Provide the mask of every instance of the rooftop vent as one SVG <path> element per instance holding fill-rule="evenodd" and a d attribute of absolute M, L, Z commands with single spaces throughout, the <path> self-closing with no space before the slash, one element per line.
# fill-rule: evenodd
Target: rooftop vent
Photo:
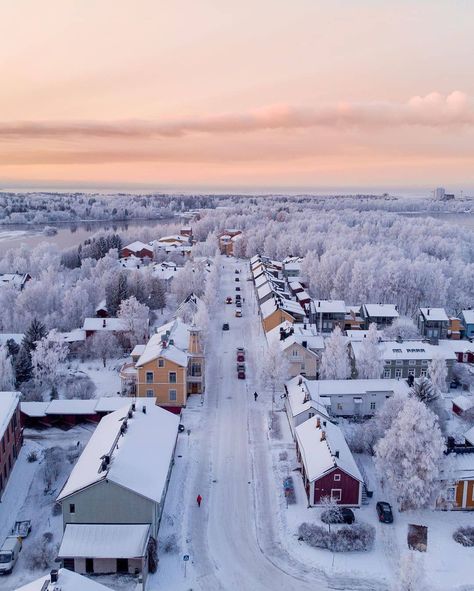
<path fill-rule="evenodd" d="M 102 325 L 104 329 L 106 326 L 106 320 L 104 317 L 103 322 L 103 324 Z"/>
<path fill-rule="evenodd" d="M 336 450 L 334 454 L 335 458 L 339 458 L 339 450 Z"/>
<path fill-rule="evenodd" d="M 143 404 L 142 410 L 143 414 L 146 414 L 147 412 L 146 406 L 144 405 Z"/>
<path fill-rule="evenodd" d="M 320 441 L 322 441 L 326 440 L 326 434 L 324 430 L 321 433 Z"/>
<path fill-rule="evenodd" d="M 55 583 L 59 581 L 58 580 L 59 573 L 57 569 L 53 569 L 50 573 L 50 579 L 51 583 Z"/>

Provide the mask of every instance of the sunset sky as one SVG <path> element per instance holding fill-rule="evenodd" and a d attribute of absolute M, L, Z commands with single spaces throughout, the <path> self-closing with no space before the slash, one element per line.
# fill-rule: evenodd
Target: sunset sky
<path fill-rule="evenodd" d="M 0 17 L 0 187 L 46 185 L 263 188 L 268 187 L 433 187 L 474 188 L 474 2 L 470 0 L 101 0 L 3 0 Z"/>

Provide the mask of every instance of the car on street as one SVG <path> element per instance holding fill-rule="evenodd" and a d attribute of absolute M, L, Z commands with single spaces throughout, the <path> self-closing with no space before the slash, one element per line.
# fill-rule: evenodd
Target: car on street
<path fill-rule="evenodd" d="M 239 277 L 235 277 L 235 282 L 239 282 L 239 280 L 240 282 Z"/>
<path fill-rule="evenodd" d="M 376 509 L 378 516 L 380 522 L 385 523 L 393 523 L 393 515 L 391 506 L 388 502 L 380 501 L 376 503 Z"/>
<path fill-rule="evenodd" d="M 235 317 L 242 317 L 242 312 L 240 308 L 236 308 L 235 315 Z"/>
<path fill-rule="evenodd" d="M 232 297 L 228 296 L 226 299 L 226 304 L 232 304 Z"/>
<path fill-rule="evenodd" d="M 245 366 L 246 365 L 238 363 L 240 364 L 237 364 L 237 375 L 238 379 L 245 379 L 246 377 L 245 370 Z"/>
<path fill-rule="evenodd" d="M 236 302 L 237 301 L 240 301 L 241 299 L 241 295 L 237 293 L 235 297 Z"/>
<path fill-rule="evenodd" d="M 242 306 L 242 304 L 240 300 L 236 301 L 236 306 L 237 308 L 241 308 Z"/>
<path fill-rule="evenodd" d="M 239 270 L 235 270 L 235 274 L 239 274 L 241 272 Z"/>
<path fill-rule="evenodd" d="M 240 286 L 236 286 L 235 289 L 236 292 L 240 292 Z"/>
<path fill-rule="evenodd" d="M 222 330 L 225 331 L 229 331 L 230 327 L 229 328 L 229 323 L 224 323 L 222 327 Z"/>
<path fill-rule="evenodd" d="M 245 349 L 242 347 L 238 347 L 236 350 L 237 363 L 238 362 L 245 362 Z"/>

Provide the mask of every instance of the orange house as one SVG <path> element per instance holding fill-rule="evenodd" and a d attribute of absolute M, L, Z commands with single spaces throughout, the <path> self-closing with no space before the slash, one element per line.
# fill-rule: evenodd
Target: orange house
<path fill-rule="evenodd" d="M 450 486 L 447 487 L 445 495 L 438 501 L 437 506 L 442 509 L 463 510 L 474 510 L 474 453 L 463 453 L 461 454 L 456 454 L 453 459 L 454 477 L 455 479 Z"/>

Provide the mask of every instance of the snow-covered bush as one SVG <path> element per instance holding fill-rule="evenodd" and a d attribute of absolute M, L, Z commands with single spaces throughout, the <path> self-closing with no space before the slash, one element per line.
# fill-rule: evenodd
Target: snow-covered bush
<path fill-rule="evenodd" d="M 474 547 L 474 527 L 467 526 L 465 527 L 459 527 L 453 534 L 453 539 L 458 543 L 466 547 Z"/>
<path fill-rule="evenodd" d="M 45 532 L 42 536 L 40 543 L 26 545 L 24 552 L 25 558 L 25 563 L 28 569 L 33 570 L 44 570 L 54 566 L 57 553 L 59 549 L 59 545 L 53 543 L 53 534 L 50 532 Z"/>
<path fill-rule="evenodd" d="M 53 485 L 57 479 L 60 473 L 61 467 L 64 457 L 64 450 L 61 448 L 56 446 L 45 450 L 44 454 L 43 475 L 43 479 L 45 486 L 45 491 L 46 493 L 50 492 Z"/>
<path fill-rule="evenodd" d="M 38 460 L 38 456 L 36 451 L 32 450 L 34 451 L 30 451 L 27 456 L 27 460 L 29 463 L 33 463 L 37 461 Z"/>
<path fill-rule="evenodd" d="M 89 376 L 85 375 L 84 376 L 78 375 L 80 376 L 70 376 L 65 380 L 64 387 L 64 398 L 69 399 L 81 399 L 83 400 L 95 398 L 96 386 Z M 98 334 L 104 334 L 103 332 Z"/>
<path fill-rule="evenodd" d="M 300 525 L 298 531 L 298 539 L 304 541 L 313 547 L 326 549 L 335 552 L 367 551 L 372 549 L 375 539 L 375 528 L 369 524 L 360 523 L 349 526 L 345 526 L 329 531 L 322 527 L 317 525 L 305 522 Z"/>

